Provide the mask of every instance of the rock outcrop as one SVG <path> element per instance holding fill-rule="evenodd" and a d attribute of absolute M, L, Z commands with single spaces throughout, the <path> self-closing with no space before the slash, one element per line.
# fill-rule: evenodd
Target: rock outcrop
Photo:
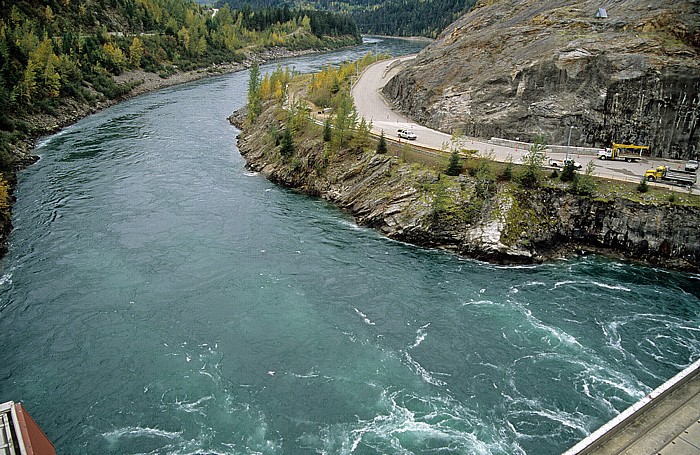
<path fill-rule="evenodd" d="M 493 136 L 530 141 L 541 134 L 551 144 L 566 144 L 571 126 L 573 144 L 584 146 L 607 146 L 613 141 L 650 145 L 652 156 L 686 159 L 700 157 L 700 5 L 697 1 L 625 0 L 610 2 L 589 1 L 481 0 L 473 10 L 452 24 L 411 63 L 385 86 L 384 93 L 403 111 L 421 123 L 452 133 L 459 130 L 468 135 L 488 138 Z M 594 17 L 599 7 L 605 8 L 607 18 Z"/>
<path fill-rule="evenodd" d="M 360 225 L 374 228 L 391 238 L 424 246 L 445 248 L 470 257 L 502 263 L 538 262 L 580 250 L 599 251 L 662 266 L 695 271 L 700 270 L 700 207 L 665 203 L 641 203 L 621 198 L 607 199 L 576 196 L 557 186 L 529 190 L 512 182 L 498 182 L 463 175 L 459 178 L 445 176 L 436 171 L 401 162 L 392 156 L 342 149 L 335 152 L 318 138 L 308 138 L 297 144 L 293 157 L 283 158 L 279 152 L 279 136 L 284 126 L 274 107 L 268 107 L 252 126 L 243 126 L 243 118 L 234 114 L 230 121 L 243 129 L 238 140 L 238 146 L 250 169 L 260 172 L 272 181 L 330 201 L 350 212 Z"/>

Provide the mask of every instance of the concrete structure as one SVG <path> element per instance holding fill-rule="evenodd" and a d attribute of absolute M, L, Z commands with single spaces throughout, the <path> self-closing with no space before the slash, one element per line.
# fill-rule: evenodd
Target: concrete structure
<path fill-rule="evenodd" d="M 683 371 L 609 422 L 565 453 L 565 455 L 582 455 L 586 454 L 605 455 L 611 454 L 622 455 L 656 454 L 665 455 L 700 455 L 700 359 Z"/>
<path fill-rule="evenodd" d="M 0 404 L 0 455 L 55 455 L 55 451 L 52 444 L 43 432 L 20 403 L 10 402 Z"/>

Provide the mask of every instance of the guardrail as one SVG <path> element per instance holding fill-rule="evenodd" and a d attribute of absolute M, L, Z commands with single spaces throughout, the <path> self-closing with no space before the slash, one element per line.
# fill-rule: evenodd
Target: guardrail
<path fill-rule="evenodd" d="M 564 455 L 582 455 L 591 453 L 598 448 L 607 442 L 616 435 L 625 430 L 626 426 L 646 412 L 660 401 L 682 387 L 700 374 L 700 360 L 698 360 L 640 400 L 581 441 L 573 447 L 566 451 Z"/>
<path fill-rule="evenodd" d="M 546 150 L 550 152 L 557 153 L 582 154 L 595 156 L 601 148 L 581 147 L 558 145 L 547 145 Z M 488 142 L 492 144 L 497 145 L 526 150 L 534 144 L 526 142 L 493 137 Z"/>

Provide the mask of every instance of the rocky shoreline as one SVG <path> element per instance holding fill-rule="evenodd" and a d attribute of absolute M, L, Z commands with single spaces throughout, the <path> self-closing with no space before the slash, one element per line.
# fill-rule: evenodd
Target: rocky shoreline
<path fill-rule="evenodd" d="M 433 170 L 421 169 L 390 156 L 350 150 L 339 150 L 329 154 L 323 141 L 319 138 L 295 145 L 295 154 L 289 159 L 283 159 L 270 131 L 283 129 L 274 108 L 269 106 L 252 126 L 245 125 L 245 118 L 239 111 L 228 119 L 241 130 L 238 140 L 238 147 L 249 169 L 259 172 L 275 183 L 328 200 L 351 214 L 358 224 L 373 228 L 390 238 L 422 246 L 446 249 L 471 258 L 499 263 L 538 263 L 582 252 L 594 252 L 661 267 L 698 273 L 700 268 L 700 207 L 669 204 L 646 204 L 622 198 L 605 199 L 573 195 L 562 188 L 525 189 L 511 182 L 486 184 L 463 174 L 459 179 L 445 176 Z"/>

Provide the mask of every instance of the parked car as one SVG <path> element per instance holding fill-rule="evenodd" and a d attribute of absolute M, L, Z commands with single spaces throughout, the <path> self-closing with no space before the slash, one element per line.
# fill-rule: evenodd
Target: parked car
<path fill-rule="evenodd" d="M 698 160 L 689 160 L 685 165 L 685 170 L 687 171 L 694 172 L 698 170 L 699 164 Z"/>
<path fill-rule="evenodd" d="M 549 166 L 554 167 L 559 167 L 564 168 L 565 164 L 569 162 L 573 163 L 574 168 L 577 169 L 582 169 L 582 164 L 570 158 L 568 159 L 551 159 L 550 157 L 549 162 Z"/>
<path fill-rule="evenodd" d="M 415 133 L 412 132 L 414 131 L 403 129 L 399 129 L 398 132 L 398 136 L 399 138 L 403 138 L 409 140 L 415 140 L 417 137 Z"/>

